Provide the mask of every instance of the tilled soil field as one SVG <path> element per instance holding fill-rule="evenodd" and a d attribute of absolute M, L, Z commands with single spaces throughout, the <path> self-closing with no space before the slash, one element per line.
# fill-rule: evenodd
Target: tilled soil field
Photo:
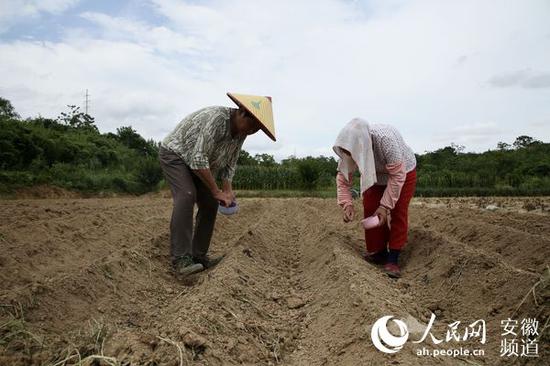
<path fill-rule="evenodd" d="M 358 223 L 344 224 L 334 200 L 314 199 L 242 199 L 240 213 L 232 217 L 218 216 L 211 252 L 227 256 L 217 267 L 185 279 L 175 277 L 168 265 L 168 228 L 171 209 L 171 199 L 152 196 L 139 198 L 10 200 L 0 202 L 0 365 L 104 365 L 115 364 L 148 365 L 478 365 L 549 365 L 549 329 L 550 199 L 509 199 L 497 200 L 441 199 L 415 200 L 411 206 L 409 243 L 402 257 L 403 277 L 394 281 L 382 273 L 380 268 L 365 262 L 363 233 Z M 537 357 L 502 356 L 502 320 L 537 319 Z M 410 336 L 403 349 L 389 355 L 375 348 L 371 339 L 371 328 L 377 319 L 390 314 L 406 322 Z M 464 327 L 481 319 L 486 323 L 486 340 L 483 344 L 480 337 L 445 339 L 453 323 L 463 335 Z M 421 356 L 416 353 L 423 347 L 429 350 L 456 348 L 483 349 L 484 356 Z M 436 318 L 429 337 L 420 342 L 433 313 Z M 517 326 L 518 353 L 523 339 Z"/>

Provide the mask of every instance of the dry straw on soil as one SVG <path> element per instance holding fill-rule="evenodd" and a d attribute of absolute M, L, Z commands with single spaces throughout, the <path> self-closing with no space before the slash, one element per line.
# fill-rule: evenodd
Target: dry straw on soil
<path fill-rule="evenodd" d="M 218 217 L 212 252 L 228 254 L 220 266 L 184 280 L 173 276 L 168 266 L 168 225 L 171 209 L 170 198 L 150 196 L 141 198 L 12 200 L 0 202 L 0 365 L 189 365 L 267 364 L 294 365 L 417 365 L 427 360 L 417 357 L 411 344 L 395 355 L 386 355 L 373 348 L 369 331 L 376 319 L 391 314 L 423 328 L 433 312 L 438 317 L 435 332 L 443 333 L 450 322 L 486 319 L 489 334 L 485 357 L 439 358 L 437 362 L 443 365 L 508 365 L 514 360 L 499 357 L 500 321 L 507 318 L 537 318 L 540 322 L 539 359 L 529 360 L 529 365 L 548 364 L 550 223 L 547 198 L 533 202 L 528 199 L 433 199 L 413 202 L 410 214 L 410 241 L 403 255 L 403 278 L 395 282 L 362 259 L 364 240 L 357 224 L 343 225 L 336 202 L 322 199 L 242 199 L 240 213 L 233 217 Z M 464 346 L 477 346 L 474 340 Z"/>

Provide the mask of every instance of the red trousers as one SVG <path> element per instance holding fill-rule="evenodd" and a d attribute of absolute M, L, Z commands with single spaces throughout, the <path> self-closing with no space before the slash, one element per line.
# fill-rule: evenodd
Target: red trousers
<path fill-rule="evenodd" d="M 366 249 L 368 253 L 372 253 L 380 251 L 387 248 L 397 250 L 401 250 L 407 242 L 408 226 L 408 210 L 409 204 L 414 194 L 416 186 L 416 169 L 406 174 L 406 179 L 403 186 L 398 200 L 394 208 L 391 212 L 391 229 L 386 225 L 368 230 L 365 230 L 365 235 Z M 374 214 L 379 205 L 386 186 L 380 185 L 374 185 L 364 192 L 363 196 L 364 218 L 368 217 Z"/>

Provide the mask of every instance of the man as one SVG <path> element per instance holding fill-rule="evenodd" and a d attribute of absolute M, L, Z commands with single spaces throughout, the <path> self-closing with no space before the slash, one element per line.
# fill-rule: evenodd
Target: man
<path fill-rule="evenodd" d="M 271 97 L 255 96 L 230 93 L 226 94 L 238 105 L 239 109 L 217 106 L 204 108 L 186 116 L 162 142 L 159 154 L 161 166 L 172 193 L 173 201 L 173 209 L 170 226 L 171 238 L 170 250 L 172 265 L 176 273 L 186 276 L 216 265 L 223 257 L 211 258 L 207 256 L 219 204 L 229 206 L 234 200 L 235 196 L 232 190 L 232 181 L 240 151 L 245 138 L 261 129 L 275 142 L 275 136 L 271 101 Z M 195 202 L 198 207 L 195 226 L 193 231 L 193 210 Z M 223 184 L 220 190 L 215 179 L 217 175 Z"/>

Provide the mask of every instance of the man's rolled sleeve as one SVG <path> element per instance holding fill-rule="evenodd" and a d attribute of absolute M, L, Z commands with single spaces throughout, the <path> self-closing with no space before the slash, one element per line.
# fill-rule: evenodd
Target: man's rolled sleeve
<path fill-rule="evenodd" d="M 220 178 L 223 180 L 232 181 L 236 171 L 236 167 L 238 159 L 240 153 L 240 149 L 239 149 L 236 154 L 233 155 L 228 163 L 220 172 Z"/>
<path fill-rule="evenodd" d="M 209 162 L 207 154 L 207 148 L 209 145 L 208 137 L 201 133 L 198 137 L 196 142 L 193 147 L 191 157 L 188 163 L 189 167 L 193 170 L 204 169 L 209 169 Z"/>
<path fill-rule="evenodd" d="M 220 178 L 223 180 L 232 181 L 233 178 L 235 174 L 236 168 L 235 166 L 227 166 L 221 170 L 220 174 Z"/>

